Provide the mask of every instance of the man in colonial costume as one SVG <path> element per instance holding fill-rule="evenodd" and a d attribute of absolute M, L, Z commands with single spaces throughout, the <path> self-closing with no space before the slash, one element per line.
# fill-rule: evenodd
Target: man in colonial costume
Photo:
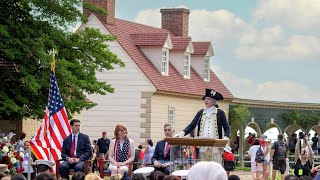
<path fill-rule="evenodd" d="M 188 134 L 192 131 L 198 126 L 197 131 L 197 136 L 199 137 L 208 138 L 229 139 L 230 132 L 230 128 L 227 120 L 224 111 L 218 108 L 217 101 L 219 100 L 223 100 L 223 96 L 218 92 L 212 89 L 206 89 L 205 95 L 203 97 L 204 102 L 207 109 L 201 109 L 196 115 L 190 124 L 181 132 L 175 135 L 174 137 L 182 137 Z M 209 161 L 213 160 L 221 164 L 222 162 L 222 149 L 214 147 L 200 147 L 199 152 L 199 159 L 203 159 Z M 222 128 L 225 132 L 223 134 Z"/>

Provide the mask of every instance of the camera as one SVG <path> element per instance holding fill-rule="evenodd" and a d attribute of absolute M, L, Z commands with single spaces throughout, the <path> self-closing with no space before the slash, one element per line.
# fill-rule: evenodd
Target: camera
<path fill-rule="evenodd" d="M 305 133 L 304 132 L 300 132 L 299 134 L 299 138 L 302 139 L 304 139 L 305 135 Z"/>

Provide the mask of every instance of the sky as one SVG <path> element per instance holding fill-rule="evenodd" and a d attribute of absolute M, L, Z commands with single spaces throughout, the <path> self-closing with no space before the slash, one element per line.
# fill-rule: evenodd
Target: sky
<path fill-rule="evenodd" d="M 236 98 L 276 101 L 312 103 L 320 103 L 320 30 L 320 0 L 243 0 L 239 1 L 229 0 L 203 0 L 199 1 L 193 0 L 136 0 L 132 1 L 122 0 L 116 0 L 116 17 L 122 19 L 157 27 L 161 27 L 160 8 L 185 8 L 190 10 L 189 21 L 189 33 L 193 41 L 211 41 L 215 54 L 211 59 L 211 68 Z"/>

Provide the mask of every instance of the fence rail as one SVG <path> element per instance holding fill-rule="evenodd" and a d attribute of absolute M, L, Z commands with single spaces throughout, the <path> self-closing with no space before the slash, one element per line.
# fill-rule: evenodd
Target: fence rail
<path fill-rule="evenodd" d="M 251 162 L 249 154 L 245 154 L 244 157 L 244 162 L 246 167 L 247 167 L 251 166 Z M 320 155 L 315 155 L 313 156 L 314 158 L 314 162 L 315 166 L 318 165 L 320 165 Z M 289 165 L 292 166 L 295 164 L 294 159 L 294 155 L 290 155 L 288 156 L 289 160 Z M 235 154 L 234 156 L 237 163 L 240 163 L 240 154 Z"/>

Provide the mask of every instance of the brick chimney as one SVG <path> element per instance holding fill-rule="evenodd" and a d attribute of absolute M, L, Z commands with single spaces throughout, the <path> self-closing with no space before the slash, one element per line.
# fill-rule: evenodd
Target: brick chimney
<path fill-rule="evenodd" d="M 160 11 L 162 15 L 162 29 L 166 29 L 176 36 L 179 36 L 188 37 L 188 36 L 189 16 L 190 12 L 188 9 L 180 8 L 176 8 L 172 9 L 161 9 Z"/>
<path fill-rule="evenodd" d="M 116 24 L 115 23 L 115 0 L 83 0 L 84 3 L 90 3 L 94 4 L 98 7 L 103 8 L 107 11 L 108 15 L 107 16 L 96 13 L 95 14 L 97 17 L 105 23 L 112 25 Z M 83 8 L 83 13 L 87 18 L 92 12 L 85 8 Z"/>

